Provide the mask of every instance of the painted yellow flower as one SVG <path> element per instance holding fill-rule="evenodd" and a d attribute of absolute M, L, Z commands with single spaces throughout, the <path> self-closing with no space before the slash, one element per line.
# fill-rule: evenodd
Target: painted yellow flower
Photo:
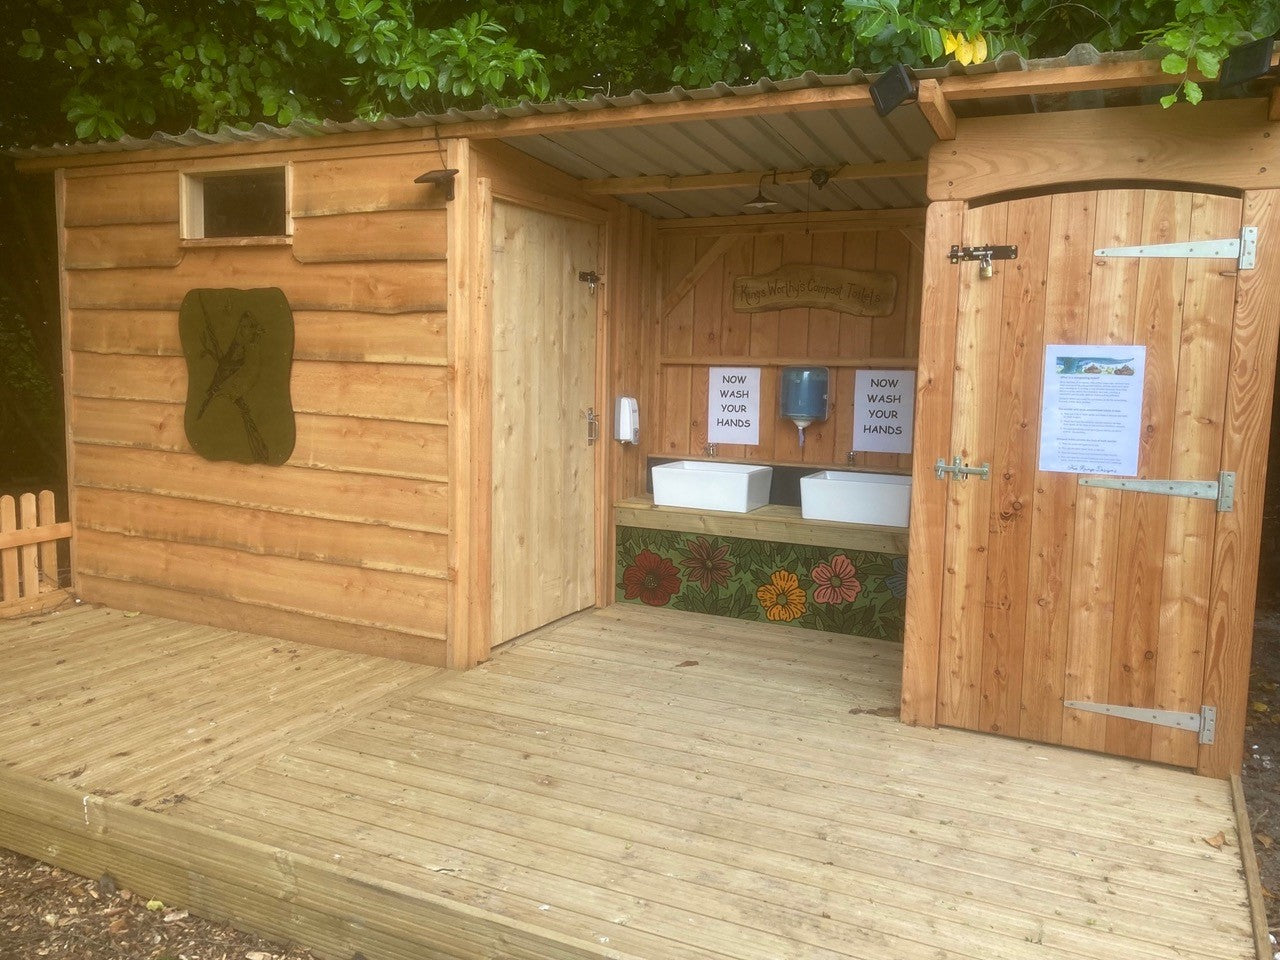
<path fill-rule="evenodd" d="M 804 614 L 806 610 L 806 592 L 800 587 L 796 574 L 786 570 L 778 570 L 773 573 L 769 582 L 760 586 L 756 591 L 756 595 L 769 620 L 789 622 Z"/>

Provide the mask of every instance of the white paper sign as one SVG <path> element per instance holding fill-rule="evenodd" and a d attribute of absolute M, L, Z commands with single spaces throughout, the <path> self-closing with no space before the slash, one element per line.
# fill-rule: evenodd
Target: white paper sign
<path fill-rule="evenodd" d="M 1141 426 L 1146 350 L 1145 346 L 1107 345 L 1046 345 L 1039 460 L 1041 471 L 1101 474 L 1132 477 L 1137 475 Z"/>
<path fill-rule="evenodd" d="M 759 367 L 751 368 L 710 367 L 708 402 L 707 437 L 709 443 L 758 445 L 759 441 L 760 391 L 761 372 Z"/>
<path fill-rule="evenodd" d="M 914 371 L 892 370 L 857 370 L 855 379 L 853 451 L 912 453 L 914 403 L 916 376 Z"/>

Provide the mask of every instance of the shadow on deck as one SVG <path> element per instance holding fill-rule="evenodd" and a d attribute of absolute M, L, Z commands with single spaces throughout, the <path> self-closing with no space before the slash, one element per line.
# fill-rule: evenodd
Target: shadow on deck
<path fill-rule="evenodd" d="M 896 644 L 617 605 L 557 624 L 465 675 L 102 609 L 83 609 L 0 625 L 0 844 L 89 876 L 108 871 L 135 890 L 341 958 L 616 958 L 750 960 L 785 958 L 1138 958 L 1251 958 L 1254 945 L 1229 786 L 1165 768 L 968 733 L 903 727 L 895 719 L 901 658 Z"/>

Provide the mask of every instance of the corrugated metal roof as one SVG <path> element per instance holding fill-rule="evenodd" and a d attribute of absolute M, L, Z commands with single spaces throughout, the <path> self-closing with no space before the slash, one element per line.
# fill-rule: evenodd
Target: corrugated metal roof
<path fill-rule="evenodd" d="M 314 122 L 299 120 L 282 127 L 261 123 L 245 129 L 226 126 L 211 134 L 192 129 L 180 134 L 157 132 L 146 138 L 127 136 L 118 140 L 16 148 L 10 151 L 14 156 L 37 157 L 176 148 L 306 138 L 333 134 L 439 126 L 475 121 L 580 113 L 641 105 L 707 101 L 823 87 L 867 85 L 874 76 L 856 68 L 845 74 L 821 75 L 809 71 L 796 77 L 780 80 L 765 78 L 751 84 L 732 86 L 722 83 L 690 91 L 678 85 L 660 93 L 633 92 L 617 96 L 597 95 L 588 99 L 572 101 L 561 98 L 537 103 L 525 100 L 510 106 L 487 105 L 473 110 L 450 109 L 440 113 L 421 113 L 372 121 L 359 120 Z M 953 61 L 941 67 L 916 70 L 919 77 L 939 79 L 955 75 L 972 76 L 1000 72 L 1015 72 L 1152 58 L 1147 51 L 1103 53 L 1084 43 L 1061 57 L 1028 61 L 1008 50 L 990 62 L 965 67 Z M 960 107 L 971 112 L 978 105 L 970 101 Z M 1030 98 L 1018 98 L 1024 107 Z"/>
<path fill-rule="evenodd" d="M 540 131 L 523 124 L 509 136 L 497 135 L 504 143 L 585 181 L 653 176 L 672 177 L 771 171 L 796 171 L 925 159 L 937 136 L 918 107 L 907 105 L 882 118 L 866 103 L 713 119 L 695 116 L 687 120 L 573 130 L 559 125 Z M 10 151 L 18 157 L 58 157 L 306 139 L 336 134 L 437 127 L 447 137 L 449 127 L 469 122 L 585 114 L 650 104 L 696 103 L 812 89 L 860 86 L 874 78 L 859 70 L 837 75 L 804 74 L 793 78 L 733 86 L 722 83 L 691 91 L 678 86 L 657 94 L 634 91 L 626 95 L 484 107 L 370 121 L 295 122 L 280 128 L 261 123 L 248 129 L 225 127 L 214 133 L 188 132 L 106 142 L 62 145 Z M 923 176 L 832 181 L 821 189 L 811 184 L 766 184 L 766 191 L 783 212 L 919 207 L 926 203 Z M 1024 113 L 1155 101 L 1169 87 L 1159 86 L 1078 93 L 961 100 L 951 104 L 958 116 Z M 740 214 L 756 187 L 731 186 L 679 191 L 661 190 L 623 195 L 619 199 L 662 219 Z M 957 63 L 916 71 L 920 78 L 938 79 L 1154 59 L 1155 50 L 1103 53 L 1082 44 L 1061 57 L 1028 61 L 1009 51 L 987 63 L 965 67 Z"/>

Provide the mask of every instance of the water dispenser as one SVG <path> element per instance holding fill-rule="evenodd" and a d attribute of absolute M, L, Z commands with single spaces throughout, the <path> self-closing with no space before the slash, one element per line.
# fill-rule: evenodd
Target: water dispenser
<path fill-rule="evenodd" d="M 804 446 L 804 429 L 814 422 L 827 419 L 829 412 L 829 369 L 825 367 L 792 366 L 781 368 L 780 411 L 782 417 L 792 420 L 798 428 L 800 447 Z"/>

